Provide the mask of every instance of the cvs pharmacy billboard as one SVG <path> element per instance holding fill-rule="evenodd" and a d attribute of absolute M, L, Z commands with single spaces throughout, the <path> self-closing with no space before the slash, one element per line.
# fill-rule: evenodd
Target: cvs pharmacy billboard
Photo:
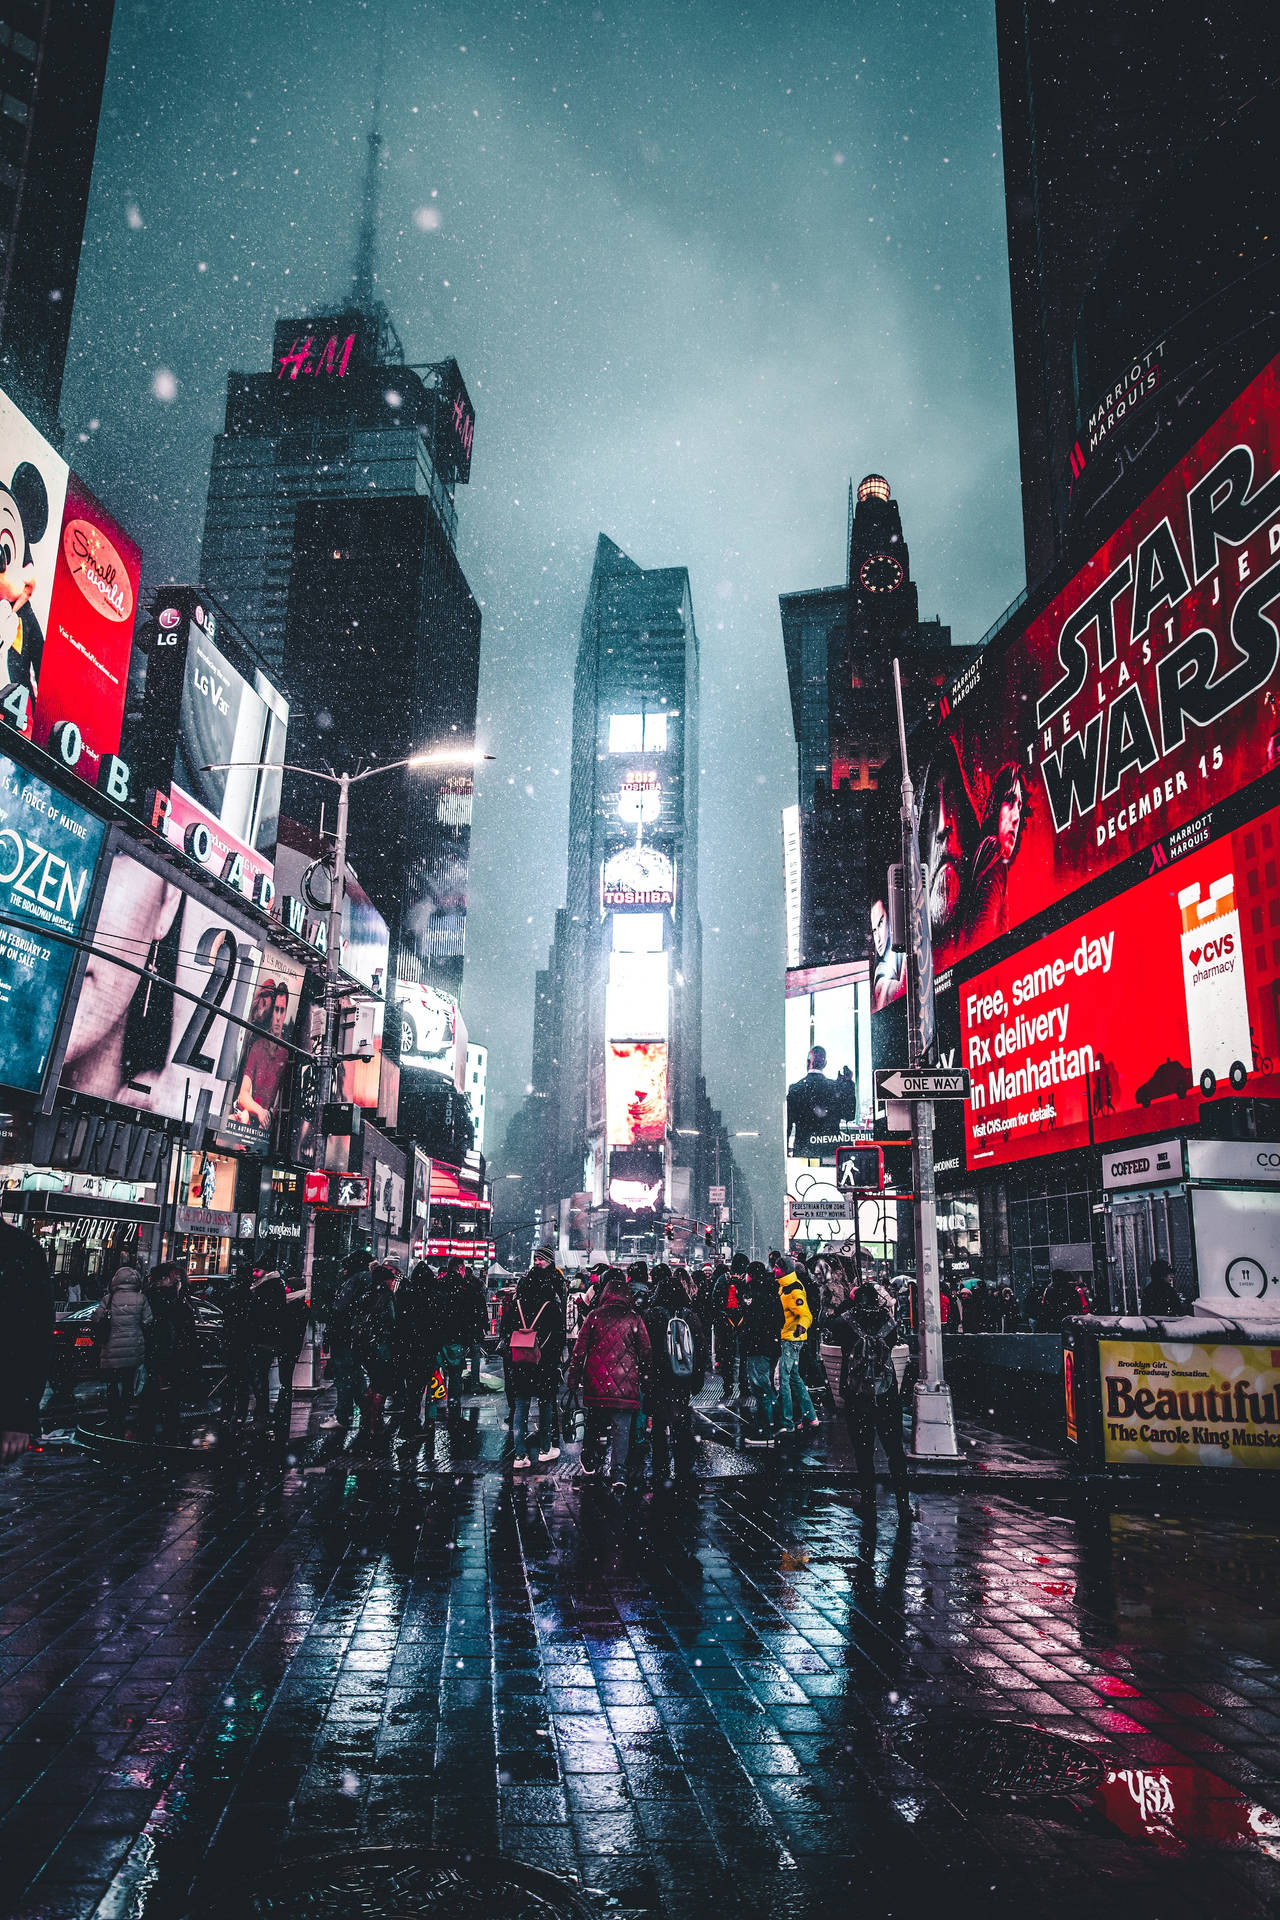
<path fill-rule="evenodd" d="M 966 1154 L 969 1167 L 1000 1165 L 1035 1155 L 1179 1128 L 1196 1122 L 1202 1100 L 1221 1092 L 1280 1097 L 1280 947 L 1270 909 L 1280 898 L 1275 866 L 1280 850 L 1280 807 L 1163 869 L 1123 894 L 958 986 L 963 1062 L 973 1075 L 973 1097 L 966 1110 Z"/>

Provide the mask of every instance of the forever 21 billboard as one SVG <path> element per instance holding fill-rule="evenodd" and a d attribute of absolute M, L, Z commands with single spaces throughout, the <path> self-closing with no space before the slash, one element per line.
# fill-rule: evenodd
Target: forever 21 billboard
<path fill-rule="evenodd" d="M 0 1084 L 29 1092 L 40 1091 L 77 949 L 72 943 L 83 936 L 105 824 L 7 758 L 0 755 Z"/>

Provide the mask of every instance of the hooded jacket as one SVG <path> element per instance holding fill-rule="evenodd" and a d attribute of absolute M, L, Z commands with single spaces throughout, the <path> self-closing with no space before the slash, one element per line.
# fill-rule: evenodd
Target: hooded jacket
<path fill-rule="evenodd" d="M 647 1329 L 633 1306 L 626 1279 L 607 1280 L 600 1289 L 597 1305 L 585 1320 L 574 1347 L 568 1377 L 571 1391 L 581 1383 L 586 1406 L 612 1411 L 638 1411 L 642 1403 L 642 1385 L 651 1363 L 651 1346 Z"/>
<path fill-rule="evenodd" d="M 830 1329 L 842 1351 L 840 1393 L 846 1405 L 899 1397 L 899 1389 L 891 1353 L 899 1338 L 894 1319 L 882 1304 L 872 1313 L 859 1312 L 851 1299 L 830 1321 Z"/>
<path fill-rule="evenodd" d="M 749 1357 L 764 1357 L 775 1363 L 780 1356 L 780 1343 L 785 1320 L 785 1312 L 779 1292 L 771 1277 L 761 1281 L 749 1276 L 745 1280 L 745 1302 L 741 1334 L 743 1352 Z"/>
<path fill-rule="evenodd" d="M 784 1322 L 781 1333 L 781 1340 L 803 1344 L 814 1319 L 804 1284 L 794 1270 L 780 1275 L 778 1282 L 778 1289 L 784 1315 Z"/>
<path fill-rule="evenodd" d="M 705 1383 L 708 1352 L 706 1334 L 701 1317 L 682 1286 L 669 1272 L 654 1288 L 643 1316 L 651 1350 L 651 1380 L 653 1397 L 664 1403 L 687 1401 L 699 1392 Z M 677 1376 L 671 1369 L 667 1346 L 667 1324 L 677 1314 L 689 1325 L 694 1347 L 693 1373 Z"/>
<path fill-rule="evenodd" d="M 119 1269 L 111 1278 L 108 1294 L 95 1308 L 91 1321 L 95 1328 L 106 1327 L 105 1341 L 99 1357 L 99 1370 L 105 1372 L 132 1372 L 142 1363 L 145 1351 L 145 1329 L 152 1323 L 152 1310 L 142 1290 L 140 1275 L 136 1269 L 127 1266 Z"/>

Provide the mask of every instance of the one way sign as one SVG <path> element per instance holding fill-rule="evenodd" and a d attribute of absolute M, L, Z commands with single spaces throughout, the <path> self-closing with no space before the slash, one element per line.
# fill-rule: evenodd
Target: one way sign
<path fill-rule="evenodd" d="M 877 1100 L 892 1101 L 953 1099 L 967 1100 L 970 1096 L 970 1076 L 967 1070 L 935 1068 L 904 1069 L 878 1069 L 875 1073 L 875 1092 Z"/>

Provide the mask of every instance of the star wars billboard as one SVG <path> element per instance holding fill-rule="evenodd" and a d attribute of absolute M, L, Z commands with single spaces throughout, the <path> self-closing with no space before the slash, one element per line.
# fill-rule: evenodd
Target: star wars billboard
<path fill-rule="evenodd" d="M 915 734 L 912 751 L 936 966 L 941 971 L 1020 926 L 1135 853 L 1189 830 L 1200 816 L 1280 764 L 1280 363 L 1278 358 L 1255 379 L 1199 442 L 1046 608 L 974 658 L 941 700 L 935 723 Z M 878 1006 L 904 991 L 905 977 L 881 954 L 883 896 L 872 904 L 872 931 L 882 963 Z M 885 851 L 895 859 L 893 822 L 886 818 Z"/>

